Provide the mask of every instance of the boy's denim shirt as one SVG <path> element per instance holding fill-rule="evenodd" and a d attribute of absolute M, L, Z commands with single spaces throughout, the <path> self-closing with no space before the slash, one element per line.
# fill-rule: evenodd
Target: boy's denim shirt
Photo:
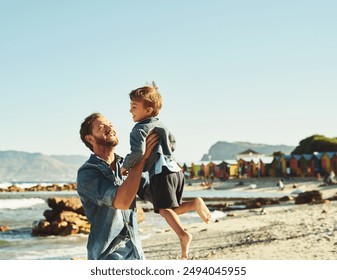
<path fill-rule="evenodd" d="M 144 155 L 146 147 L 146 138 L 150 132 L 154 132 L 158 134 L 159 138 L 157 146 L 153 149 L 151 155 L 147 160 L 144 167 L 144 172 L 148 171 L 150 179 L 154 174 L 155 163 L 159 157 L 159 154 L 162 154 L 165 158 L 167 162 L 174 160 L 172 152 L 175 150 L 176 141 L 174 136 L 157 117 L 151 117 L 137 123 L 133 128 L 130 134 L 130 145 L 131 153 L 126 156 L 123 163 L 123 167 L 128 170 L 134 166 L 141 158 Z"/>
<path fill-rule="evenodd" d="M 79 168 L 77 176 L 77 191 L 80 197 L 86 215 L 91 225 L 90 232 L 87 244 L 88 259 L 92 260 L 105 259 L 110 258 L 112 253 L 118 250 L 118 256 L 122 259 L 128 258 L 135 259 L 143 259 L 144 255 L 138 233 L 138 223 L 135 203 L 135 199 L 129 210 L 120 210 L 113 207 L 113 202 L 118 187 L 123 181 L 120 171 L 120 162 L 115 163 L 117 168 L 116 173 L 112 171 L 109 165 L 103 160 L 92 154 L 88 160 Z M 130 257 L 130 250 L 123 251 L 123 245 L 130 240 L 132 243 L 133 251 Z"/>

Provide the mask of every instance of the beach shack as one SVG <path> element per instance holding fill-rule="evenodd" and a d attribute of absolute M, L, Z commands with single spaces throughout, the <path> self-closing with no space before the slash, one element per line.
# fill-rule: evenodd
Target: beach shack
<path fill-rule="evenodd" d="M 223 162 L 225 167 L 226 173 L 228 176 L 229 177 L 238 177 L 238 164 L 237 160 L 224 160 Z"/>
<path fill-rule="evenodd" d="M 322 174 L 322 175 L 326 175 L 326 174 L 330 173 L 331 169 L 331 160 L 335 154 L 335 152 L 324 152 L 321 158 Z"/>
<path fill-rule="evenodd" d="M 190 169 L 190 174 L 191 172 L 190 176 L 191 178 L 195 178 L 200 176 L 201 165 L 196 164 L 192 163 Z"/>
<path fill-rule="evenodd" d="M 207 178 L 209 174 L 209 172 L 208 165 L 210 161 L 201 161 L 200 164 L 201 162 L 200 167 L 200 169 L 198 173 L 198 176 L 202 178 Z"/>
<path fill-rule="evenodd" d="M 322 162 L 321 160 L 323 155 L 325 154 L 321 152 L 314 152 L 313 155 L 314 155 L 315 167 L 315 173 L 316 177 L 318 175 L 323 175 Z"/>
<path fill-rule="evenodd" d="M 274 177 L 278 177 L 281 175 L 279 175 L 281 171 L 279 170 L 281 170 L 280 161 L 281 157 L 279 156 L 274 156 L 272 163 L 271 162 L 270 176 Z"/>
<path fill-rule="evenodd" d="M 215 171 L 215 177 L 221 179 L 228 179 L 229 176 L 228 175 L 226 168 L 226 163 L 225 165 L 224 161 L 221 161 L 218 165 L 217 163 L 216 170 L 218 171 Z"/>
<path fill-rule="evenodd" d="M 180 166 L 185 178 L 189 179 L 192 178 L 193 178 L 191 171 L 192 167 L 192 163 L 189 163 L 186 162 L 182 163 L 178 163 L 179 167 Z"/>
<path fill-rule="evenodd" d="M 274 159 L 274 157 L 262 157 L 264 158 L 260 158 L 259 163 L 259 176 L 263 177 L 270 176 L 271 176 L 270 172 L 272 168 L 272 163 Z"/>
<path fill-rule="evenodd" d="M 260 177 L 260 159 L 258 158 L 252 158 L 250 161 L 249 172 L 250 170 L 250 172 L 249 176 L 252 177 Z"/>
<path fill-rule="evenodd" d="M 337 174 L 337 152 L 335 152 L 331 158 L 330 165 L 332 171 L 336 174 Z"/>
<path fill-rule="evenodd" d="M 206 178 L 210 177 L 211 179 L 214 178 L 222 178 L 223 176 L 223 172 L 222 167 L 221 165 L 222 161 L 210 161 L 206 166 L 207 171 L 205 172 L 206 176 Z"/>
<path fill-rule="evenodd" d="M 315 158 L 313 154 L 302 154 L 298 160 L 298 169 L 300 176 L 314 176 L 315 174 Z"/>
<path fill-rule="evenodd" d="M 301 170 L 299 166 L 299 161 L 301 157 L 301 155 L 291 155 L 290 160 L 289 158 L 290 175 L 293 176 L 302 176 Z"/>
<path fill-rule="evenodd" d="M 283 158 L 284 162 L 283 162 L 285 170 L 284 168 L 284 172 L 286 173 L 284 173 L 286 176 L 287 177 L 291 176 L 291 173 L 290 160 L 292 156 L 290 155 L 283 155 Z"/>
<path fill-rule="evenodd" d="M 283 156 L 275 156 L 272 162 L 271 163 L 271 168 L 269 172 L 270 176 L 277 177 L 282 177 L 286 175 L 287 173 L 287 166 L 289 166 L 289 162 L 290 156 L 286 155 L 281 155 Z"/>
<path fill-rule="evenodd" d="M 260 158 L 264 157 L 266 155 L 257 152 L 251 149 L 248 149 L 236 155 L 236 159 L 238 163 L 238 171 L 239 177 L 253 177 L 257 176 L 258 172 L 258 166 Z"/>
<path fill-rule="evenodd" d="M 238 173 L 239 177 L 249 177 L 250 175 L 250 164 L 251 158 L 241 158 L 237 161 L 238 163 Z"/>

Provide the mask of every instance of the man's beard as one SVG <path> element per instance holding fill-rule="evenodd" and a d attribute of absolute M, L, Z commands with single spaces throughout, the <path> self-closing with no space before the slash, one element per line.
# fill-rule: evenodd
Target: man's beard
<path fill-rule="evenodd" d="M 94 137 L 97 144 L 98 145 L 108 147 L 113 147 L 117 146 L 118 142 L 119 144 L 118 138 L 115 137 L 114 139 L 110 140 L 103 139 L 95 137 Z"/>

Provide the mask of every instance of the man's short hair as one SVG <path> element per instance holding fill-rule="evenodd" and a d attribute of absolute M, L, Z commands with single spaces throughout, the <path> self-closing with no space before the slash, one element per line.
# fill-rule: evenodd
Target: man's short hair
<path fill-rule="evenodd" d="M 92 124 L 97 118 L 104 117 L 101 113 L 97 112 L 95 112 L 85 118 L 86 119 L 82 122 L 80 130 L 80 136 L 83 143 L 92 151 L 93 151 L 93 147 L 85 138 L 86 135 L 91 135 L 92 133 Z"/>

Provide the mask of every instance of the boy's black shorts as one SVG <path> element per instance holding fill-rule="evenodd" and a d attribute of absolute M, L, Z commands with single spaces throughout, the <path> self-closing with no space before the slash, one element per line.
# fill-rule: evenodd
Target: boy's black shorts
<path fill-rule="evenodd" d="M 163 209 L 168 208 L 173 209 L 179 207 L 182 202 L 182 196 L 185 182 L 184 175 L 182 171 L 177 172 L 173 172 L 169 171 L 166 167 L 163 167 L 162 173 L 158 174 L 154 176 L 150 179 L 150 184 L 145 187 L 143 195 L 142 195 L 145 200 L 152 202 L 154 209 L 154 213 L 159 213 L 159 209 Z"/>

